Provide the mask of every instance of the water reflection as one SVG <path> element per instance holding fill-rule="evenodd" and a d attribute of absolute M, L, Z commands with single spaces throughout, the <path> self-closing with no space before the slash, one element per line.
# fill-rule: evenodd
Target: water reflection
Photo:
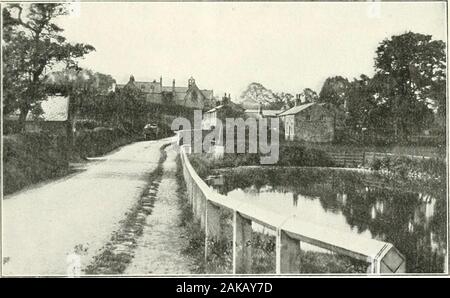
<path fill-rule="evenodd" d="M 302 169 L 282 169 L 278 170 L 268 169 L 249 169 L 223 173 L 223 179 L 214 179 L 209 182 L 220 192 L 241 200 L 250 201 L 284 214 L 295 214 L 301 218 L 318 224 L 376 239 L 393 243 L 407 258 L 407 272 L 445 272 L 446 240 L 446 204 L 445 185 L 418 186 L 389 184 L 374 175 L 336 170 Z M 221 183 L 213 183 L 214 180 Z"/>

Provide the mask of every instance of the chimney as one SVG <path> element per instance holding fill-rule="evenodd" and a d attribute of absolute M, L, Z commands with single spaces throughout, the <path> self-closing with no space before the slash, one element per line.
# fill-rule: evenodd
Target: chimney
<path fill-rule="evenodd" d="M 160 85 L 162 88 L 162 76 L 160 76 Z"/>

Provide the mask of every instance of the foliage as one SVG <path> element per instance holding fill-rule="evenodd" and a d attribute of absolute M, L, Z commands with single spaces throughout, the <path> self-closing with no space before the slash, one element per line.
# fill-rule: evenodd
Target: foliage
<path fill-rule="evenodd" d="M 309 88 L 305 88 L 300 95 L 300 100 L 301 98 L 302 103 L 307 103 L 318 102 L 319 98 L 318 94 L 313 90 Z"/>
<path fill-rule="evenodd" d="M 345 120 L 345 129 L 347 133 L 357 133 L 359 141 L 377 138 L 398 143 L 404 141 L 411 142 L 410 136 L 420 134 L 425 128 L 436 127 L 441 135 L 445 129 L 444 121 L 445 117 L 446 60 L 445 53 L 445 42 L 438 40 L 432 40 L 432 36 L 409 32 L 383 40 L 376 49 L 375 66 L 376 73 L 371 79 L 364 74 L 350 82 L 341 76 L 328 78 L 323 85 L 319 98 L 320 102 L 327 103 L 327 107 L 333 107 L 336 111 L 341 110 L 346 113 Z"/>
<path fill-rule="evenodd" d="M 24 5 L 15 3 L 7 5 L 3 10 L 3 71 L 4 75 L 3 80 L 4 99 L 3 104 L 3 113 L 7 114 L 18 109 L 20 110 L 19 122 L 23 124 L 29 111 L 38 114 L 42 113 L 39 102 L 46 98 L 45 81 L 49 70 L 56 65 L 65 64 L 66 68 L 73 69 L 78 69 L 76 59 L 80 58 L 94 50 L 92 46 L 79 43 L 70 44 L 62 34 L 63 29 L 54 22 L 57 18 L 69 14 L 65 4 L 55 3 L 36 3 Z"/>
<path fill-rule="evenodd" d="M 376 69 L 376 78 L 381 84 L 379 91 L 380 100 L 384 101 L 390 112 L 386 116 L 391 118 L 391 122 L 394 126 L 395 134 L 400 136 L 409 135 L 426 127 L 432 116 L 431 110 L 433 106 L 439 110 L 441 114 L 445 114 L 446 57 L 445 52 L 445 42 L 438 40 L 432 40 L 431 35 L 409 32 L 392 37 L 381 42 L 376 51 L 375 65 Z"/>
<path fill-rule="evenodd" d="M 177 155 L 176 162 L 177 167 L 175 175 L 177 181 L 178 189 L 177 187 L 178 202 L 181 212 L 179 226 L 184 227 L 189 236 L 188 240 L 188 244 L 182 251 L 184 254 L 194 258 L 197 262 L 196 273 L 205 273 L 205 260 L 204 256 L 205 234 L 199 223 L 194 220 L 192 209 L 187 198 L 186 185 L 184 180 L 180 155 Z"/>
<path fill-rule="evenodd" d="M 189 154 L 189 159 L 192 165 L 200 177 L 204 178 L 212 174 L 214 169 L 223 168 L 235 168 L 241 166 L 262 166 L 260 163 L 260 154 L 254 153 L 248 153 L 224 154 L 223 158 L 219 159 L 214 158 L 212 154 L 201 153 L 195 154 Z M 307 167 L 318 166 L 333 166 L 332 162 L 326 154 L 325 152 L 314 148 L 309 148 L 296 144 L 287 143 L 280 145 L 279 156 L 279 162 L 274 166 L 303 166 Z"/>
<path fill-rule="evenodd" d="M 326 79 L 319 94 L 319 102 L 326 103 L 339 107 L 343 106 L 346 98 L 349 86 L 349 83 L 347 79 L 341 76 L 337 76 L 333 77 L 330 77 Z"/>
<path fill-rule="evenodd" d="M 89 129 L 78 131 L 75 137 L 75 142 L 74 151 L 78 153 L 82 157 L 90 157 L 102 155 L 118 147 L 129 143 L 138 139 L 138 137 L 128 134 L 124 131 L 117 128 L 97 127 L 93 129 Z"/>
<path fill-rule="evenodd" d="M 277 165 L 282 166 L 331 166 L 333 165 L 331 161 L 325 152 L 321 150 L 313 148 L 309 148 L 296 144 L 287 143 L 280 146 L 279 156 L 279 160 Z"/>
<path fill-rule="evenodd" d="M 420 159 L 403 156 L 391 156 L 393 157 L 376 158 L 371 162 L 370 167 L 372 170 L 377 171 L 389 178 L 407 180 L 418 180 L 428 182 L 430 181 L 441 182 L 445 181 L 446 177 L 446 164 L 442 159 L 432 158 Z"/>

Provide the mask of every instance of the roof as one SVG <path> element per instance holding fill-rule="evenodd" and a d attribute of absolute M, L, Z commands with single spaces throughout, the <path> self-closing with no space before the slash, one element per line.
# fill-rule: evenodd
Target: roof
<path fill-rule="evenodd" d="M 201 91 L 205 97 L 209 100 L 212 100 L 213 98 L 213 90 L 210 90 L 205 89 L 201 90 Z"/>
<path fill-rule="evenodd" d="M 188 89 L 187 87 L 175 87 L 175 92 L 180 93 L 186 93 Z M 162 89 L 162 91 L 168 92 L 172 92 L 173 91 L 173 87 L 171 86 L 163 86 Z"/>
<path fill-rule="evenodd" d="M 161 85 L 160 83 L 155 81 L 153 82 L 142 82 L 136 81 L 132 83 L 134 84 L 134 86 L 142 91 L 147 92 L 154 92 L 158 93 L 161 92 Z"/>
<path fill-rule="evenodd" d="M 206 113 L 211 113 L 216 111 L 222 108 L 223 106 L 224 108 L 224 105 L 221 105 L 217 106 L 207 111 Z"/>
<path fill-rule="evenodd" d="M 274 117 L 278 115 L 278 114 L 282 112 L 282 110 L 264 110 L 263 108 L 262 113 L 262 115 L 265 116 Z M 260 112 L 260 110 L 258 109 L 246 109 L 244 112 L 248 114 L 259 114 Z"/>
<path fill-rule="evenodd" d="M 279 116 L 284 116 L 289 115 L 296 114 L 309 108 L 314 105 L 316 105 L 316 103 L 306 103 L 308 104 L 304 104 L 292 107 L 292 108 L 285 111 L 278 115 Z"/>

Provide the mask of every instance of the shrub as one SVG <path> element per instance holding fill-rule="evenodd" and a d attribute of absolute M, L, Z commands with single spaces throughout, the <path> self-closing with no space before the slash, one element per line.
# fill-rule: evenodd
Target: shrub
<path fill-rule="evenodd" d="M 128 134 L 124 131 L 117 128 L 98 127 L 88 130 L 82 130 L 78 132 L 75 137 L 75 151 L 79 153 L 83 157 L 89 157 L 102 155 L 122 145 L 129 143 L 137 138 L 137 137 Z"/>
<path fill-rule="evenodd" d="M 235 168 L 241 166 L 261 166 L 260 161 L 261 155 L 254 153 L 246 153 L 224 154 L 223 159 L 216 159 L 210 154 L 202 154 L 198 153 L 189 155 L 189 159 L 192 165 L 200 177 L 204 178 L 211 174 L 213 169 L 222 168 Z M 332 162 L 325 152 L 317 149 L 308 148 L 298 145 L 283 145 L 280 148 L 278 163 L 273 165 L 278 166 L 333 166 Z"/>
<path fill-rule="evenodd" d="M 333 165 L 331 161 L 324 151 L 312 148 L 308 148 L 295 144 L 286 144 L 280 147 L 280 157 L 277 165 L 288 166 L 331 166 Z"/>
<path fill-rule="evenodd" d="M 31 184 L 62 175 L 68 171 L 68 154 L 67 156 L 68 147 L 65 138 L 61 136 L 53 136 L 43 133 L 26 133 L 18 135 L 3 136 L 3 183 L 4 181 L 3 189 L 5 194 L 11 193 Z"/>
<path fill-rule="evenodd" d="M 423 159 L 412 158 L 404 156 L 390 156 L 379 159 L 374 159 L 370 165 L 371 170 L 382 172 L 389 177 L 394 177 L 403 179 L 434 180 L 443 180 L 446 176 L 446 165 L 444 161 L 435 158 Z"/>

